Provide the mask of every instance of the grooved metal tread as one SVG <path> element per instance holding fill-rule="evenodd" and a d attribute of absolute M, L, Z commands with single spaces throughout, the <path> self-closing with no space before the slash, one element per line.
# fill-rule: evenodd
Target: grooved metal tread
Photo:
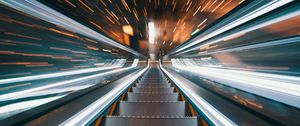
<path fill-rule="evenodd" d="M 162 86 L 158 87 L 146 86 L 147 87 L 134 87 L 137 88 L 143 89 L 144 88 L 144 89 L 153 88 L 172 88 L 170 87 L 160 87 Z"/>
<path fill-rule="evenodd" d="M 167 100 L 172 101 L 177 101 L 178 99 L 178 93 L 168 93 L 164 94 L 158 93 L 131 93 L 131 92 L 126 95 L 128 95 L 127 99 L 129 100 L 127 101 L 169 101 Z"/>
<path fill-rule="evenodd" d="M 136 84 L 136 87 L 171 87 L 171 84 Z"/>
<path fill-rule="evenodd" d="M 136 84 L 145 85 L 151 85 L 160 84 L 162 85 L 167 84 L 171 84 L 168 82 L 150 82 L 144 83 L 146 82 L 141 82 Z"/>
<path fill-rule="evenodd" d="M 133 88 L 133 92 L 165 92 L 170 93 L 174 92 L 174 87 L 166 88 L 143 88 L 133 87 L 132 90 Z"/>
<path fill-rule="evenodd" d="M 108 116 L 107 118 L 106 116 L 106 121 L 105 126 L 196 126 L 198 125 L 197 118 L 195 117 L 155 117 L 148 116 L 132 117 L 113 116 Z"/>
<path fill-rule="evenodd" d="M 187 107 L 185 101 L 179 101 L 179 95 L 174 89 L 171 84 L 158 68 L 151 68 L 132 88 L 132 92 L 127 92 L 127 97 L 126 101 L 119 101 L 115 111 L 114 116 L 105 116 L 105 126 L 198 126 L 198 117 L 187 116 L 188 112 L 186 112 Z"/>
<path fill-rule="evenodd" d="M 120 101 L 119 104 L 119 108 L 118 113 L 119 115 L 134 116 L 142 116 L 146 115 L 151 116 L 185 116 L 185 102 L 181 101 L 140 101 L 136 102 Z"/>

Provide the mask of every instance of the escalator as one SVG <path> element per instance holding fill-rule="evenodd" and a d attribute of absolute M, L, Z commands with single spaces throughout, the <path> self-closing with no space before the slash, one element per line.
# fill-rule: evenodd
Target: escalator
<path fill-rule="evenodd" d="M 154 126 L 193 126 L 208 125 L 199 115 L 194 109 L 191 104 L 187 102 L 182 94 L 178 90 L 167 78 L 162 72 L 157 65 L 153 65 L 126 93 L 107 110 L 106 114 L 102 115 L 95 121 L 93 125 L 98 126 Z"/>

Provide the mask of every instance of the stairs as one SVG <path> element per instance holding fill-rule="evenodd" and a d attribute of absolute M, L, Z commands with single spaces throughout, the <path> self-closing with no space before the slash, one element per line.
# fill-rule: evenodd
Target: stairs
<path fill-rule="evenodd" d="M 199 118 L 195 117 L 191 117 L 187 111 L 188 111 L 187 103 L 184 101 L 180 101 L 179 95 L 174 89 L 160 70 L 156 67 L 152 67 L 141 79 L 141 80 L 136 83 L 134 87 L 132 87 L 132 92 L 127 92 L 127 99 L 119 101 L 113 115 L 105 116 L 104 119 L 104 126 L 199 126 L 199 121 L 198 123 Z"/>

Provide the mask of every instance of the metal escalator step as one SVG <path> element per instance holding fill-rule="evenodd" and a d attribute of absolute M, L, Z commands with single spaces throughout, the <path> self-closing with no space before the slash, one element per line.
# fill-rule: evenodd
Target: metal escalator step
<path fill-rule="evenodd" d="M 162 85 L 167 84 L 171 84 L 166 82 L 163 83 L 154 82 L 150 83 L 138 83 L 136 84 L 145 85 L 160 85 L 161 84 Z"/>
<path fill-rule="evenodd" d="M 165 94 L 153 93 L 134 93 L 130 92 L 129 94 L 128 92 L 128 101 L 178 101 L 178 93 L 169 93 Z"/>
<path fill-rule="evenodd" d="M 157 84 L 164 83 L 168 83 L 168 81 L 140 81 L 137 83 L 144 84 Z"/>
<path fill-rule="evenodd" d="M 142 78 L 143 81 L 166 81 L 167 79 L 168 78 L 162 77 L 159 78 L 157 77 L 153 78 Z"/>
<path fill-rule="evenodd" d="M 152 74 L 147 74 L 143 77 L 146 78 L 160 78 L 164 77 L 163 74 L 160 74 L 156 72 Z"/>
<path fill-rule="evenodd" d="M 138 84 L 135 86 L 141 88 L 146 87 L 171 87 L 171 84 Z"/>
<path fill-rule="evenodd" d="M 119 104 L 118 115 L 131 116 L 185 116 L 185 102 L 183 101 L 140 101 L 136 102 L 120 101 Z"/>
<path fill-rule="evenodd" d="M 156 77 L 149 75 L 151 76 L 146 76 L 141 78 L 147 80 L 157 80 L 166 79 L 166 77 L 160 76 L 154 76 Z"/>
<path fill-rule="evenodd" d="M 160 86 L 135 86 L 138 88 L 170 88 L 170 86 L 162 85 Z"/>
<path fill-rule="evenodd" d="M 166 80 L 168 78 L 164 77 L 154 77 L 150 78 L 144 77 L 146 78 L 142 78 L 143 80 L 148 81 L 153 81 L 162 80 Z"/>
<path fill-rule="evenodd" d="M 152 117 L 142 116 L 136 117 L 130 116 L 132 117 L 116 116 L 107 116 L 105 119 L 105 126 L 198 126 L 198 122 L 196 117 Z"/>
<path fill-rule="evenodd" d="M 159 92 L 170 93 L 174 92 L 174 87 L 164 88 L 142 88 L 134 87 L 132 88 L 134 93 L 137 92 L 137 93 L 140 92 Z"/>

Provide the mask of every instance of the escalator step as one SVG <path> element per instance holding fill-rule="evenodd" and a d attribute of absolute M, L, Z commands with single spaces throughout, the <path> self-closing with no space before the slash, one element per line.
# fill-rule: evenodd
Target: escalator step
<path fill-rule="evenodd" d="M 148 117 L 144 116 L 136 117 L 131 117 L 113 116 L 107 116 L 105 120 L 105 126 L 198 126 L 197 118 L 195 117 Z"/>
<path fill-rule="evenodd" d="M 130 93 L 132 92 L 128 93 L 128 101 L 178 101 L 178 93 L 167 93 L 163 94 L 159 93 Z"/>
<path fill-rule="evenodd" d="M 183 101 L 140 101 L 136 102 L 120 101 L 119 104 L 118 115 L 131 116 L 173 116 L 185 116 L 185 102 Z"/>
<path fill-rule="evenodd" d="M 144 78 L 140 81 L 150 81 L 148 82 L 155 81 L 162 81 L 160 82 L 164 81 L 167 81 L 167 78 L 156 78 L 154 79 Z"/>
<path fill-rule="evenodd" d="M 155 84 L 153 85 L 160 84 L 171 84 L 167 82 L 162 83 L 158 82 L 152 82 L 150 83 L 138 83 L 136 84 L 145 85 L 150 85 Z"/>
<path fill-rule="evenodd" d="M 189 111 L 186 112 L 187 107 L 185 101 L 179 101 L 179 94 L 175 92 L 174 88 L 169 81 L 160 70 L 156 68 L 151 68 L 132 88 L 132 92 L 127 92 L 127 101 L 120 100 L 113 114 L 116 116 L 105 116 L 104 121 L 104 126 L 198 126 L 199 119 L 196 117 L 186 117 L 186 115 L 190 115 Z"/>
<path fill-rule="evenodd" d="M 158 92 L 169 93 L 173 93 L 174 91 L 174 87 L 164 88 L 143 88 L 133 87 L 132 90 L 133 88 L 133 92 L 138 92 L 136 93 L 141 92 Z"/>
<path fill-rule="evenodd" d="M 137 84 L 136 87 L 140 88 L 153 87 L 165 87 L 166 88 L 171 87 L 171 84 Z"/>
<path fill-rule="evenodd" d="M 141 81 L 137 84 L 167 84 L 169 82 L 167 81 Z"/>

